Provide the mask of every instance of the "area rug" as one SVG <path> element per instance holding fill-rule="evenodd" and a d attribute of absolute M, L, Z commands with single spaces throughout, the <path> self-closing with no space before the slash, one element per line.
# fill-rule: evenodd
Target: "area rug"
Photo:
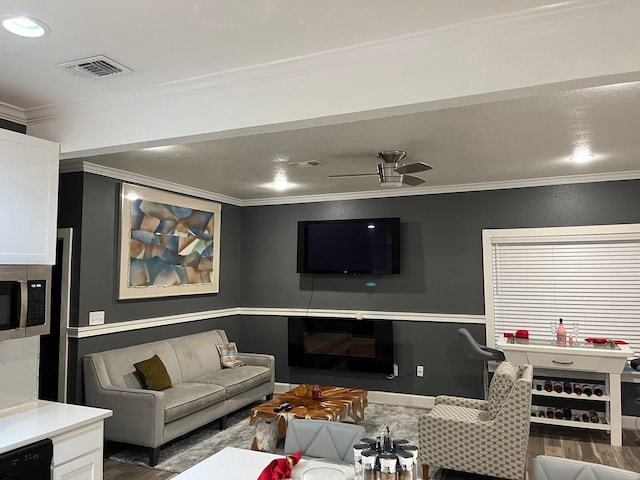
<path fill-rule="evenodd" d="M 228 446 L 250 449 L 256 427 L 249 424 L 250 407 L 237 412 L 228 418 L 228 427 L 221 431 L 216 421 L 172 442 L 161 449 L 158 463 L 154 468 L 177 473 L 181 472 Z M 366 437 L 374 437 L 379 435 L 384 425 L 388 425 L 393 439 L 406 439 L 411 444 L 418 446 L 418 416 L 426 412 L 424 409 L 369 403 L 365 412 L 365 419 L 358 424 L 364 426 Z M 108 457 L 113 460 L 148 467 L 148 459 L 146 451 L 131 447 L 112 454 Z M 486 477 L 475 476 L 440 470 L 435 470 L 430 476 L 430 480 L 479 480 Z M 283 442 L 280 442 L 275 453 L 283 453 Z"/>

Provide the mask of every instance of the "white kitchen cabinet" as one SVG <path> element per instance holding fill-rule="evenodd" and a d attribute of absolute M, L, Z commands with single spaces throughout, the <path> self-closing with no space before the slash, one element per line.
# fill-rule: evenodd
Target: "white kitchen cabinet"
<path fill-rule="evenodd" d="M 0 223 L 3 233 L 0 237 L 0 264 L 24 264 L 51 265 L 55 263 L 59 160 L 59 144 L 0 128 L 0 215 Z"/>
<path fill-rule="evenodd" d="M 52 438 L 53 444 L 53 455 L 52 474 L 53 480 L 101 480 L 103 469 L 103 420 Z"/>
<path fill-rule="evenodd" d="M 59 480 L 102 480 L 103 470 L 104 419 L 112 415 L 111 410 L 39 400 L 20 406 L 0 410 L 0 453 L 5 453 L 47 438 L 53 441 L 52 478 Z"/>
<path fill-rule="evenodd" d="M 69 462 L 59 466 L 54 466 L 52 472 L 52 480 L 101 480 L 103 476 L 103 464 L 102 449 L 100 449 L 83 455 Z"/>

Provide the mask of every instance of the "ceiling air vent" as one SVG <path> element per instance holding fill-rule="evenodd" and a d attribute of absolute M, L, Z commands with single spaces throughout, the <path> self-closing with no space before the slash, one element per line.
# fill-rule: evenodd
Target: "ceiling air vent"
<path fill-rule="evenodd" d="M 133 72 L 130 69 L 103 55 L 96 56 L 56 65 L 61 67 L 75 75 L 79 75 L 91 78 L 101 78 L 121 75 Z"/>

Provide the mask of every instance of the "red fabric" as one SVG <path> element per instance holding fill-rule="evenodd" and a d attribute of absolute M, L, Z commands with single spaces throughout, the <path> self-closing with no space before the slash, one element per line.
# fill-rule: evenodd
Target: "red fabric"
<path fill-rule="evenodd" d="M 604 338 L 593 338 L 589 337 L 591 338 L 587 338 L 584 340 L 590 343 L 606 343 L 608 339 Z M 614 340 L 613 342 L 616 344 L 629 344 L 625 341 L 621 340 Z"/>
<path fill-rule="evenodd" d="M 303 452 L 300 451 L 286 457 L 273 460 L 262 472 L 258 478 L 258 480 L 280 480 L 290 478 L 292 469 L 293 466 L 297 464 Z"/>

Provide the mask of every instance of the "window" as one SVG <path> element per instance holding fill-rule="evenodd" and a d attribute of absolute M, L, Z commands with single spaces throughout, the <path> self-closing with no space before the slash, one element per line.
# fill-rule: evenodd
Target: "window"
<path fill-rule="evenodd" d="M 494 345 L 505 332 L 514 332 L 518 329 L 528 329 L 531 337 L 552 339 L 550 324 L 556 325 L 562 317 L 569 336 L 575 323 L 579 325 L 579 339 L 590 337 L 602 337 L 623 340 L 629 343 L 636 356 L 640 356 L 640 224 L 599 226 L 492 230 L 483 230 L 483 245 L 487 334 L 487 344 Z"/>

